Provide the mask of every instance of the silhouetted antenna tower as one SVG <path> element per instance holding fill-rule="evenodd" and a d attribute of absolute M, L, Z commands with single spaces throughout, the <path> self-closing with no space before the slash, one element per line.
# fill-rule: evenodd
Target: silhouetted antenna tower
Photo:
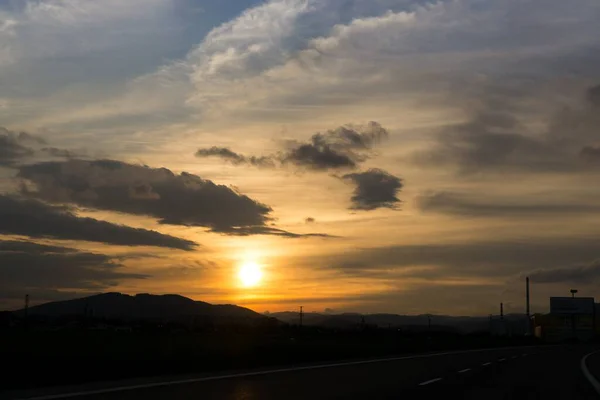
<path fill-rule="evenodd" d="M 303 306 L 300 306 L 299 321 L 299 326 L 302 327 L 303 325 Z"/>
<path fill-rule="evenodd" d="M 500 303 L 500 318 L 503 319 L 504 319 L 504 308 L 503 303 Z"/>

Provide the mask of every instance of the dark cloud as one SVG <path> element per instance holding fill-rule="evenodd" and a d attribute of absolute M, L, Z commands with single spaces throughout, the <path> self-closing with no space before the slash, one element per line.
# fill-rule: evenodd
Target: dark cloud
<path fill-rule="evenodd" d="M 415 276 L 426 279 L 444 279 L 452 277 L 502 277 L 507 278 L 531 270 L 531 266 L 542 266 L 544 270 L 572 265 L 587 264 L 600 256 L 600 237 L 575 237 L 565 236 L 550 238 L 524 238 L 512 241 L 487 241 L 463 243 L 404 245 L 358 249 L 337 255 L 326 256 L 308 261 L 353 275 L 374 277 L 379 276 L 386 278 L 390 276 L 390 271 L 400 273 L 410 267 L 425 267 L 411 270 L 409 276 Z"/>
<path fill-rule="evenodd" d="M 516 122 L 510 114 L 498 112 L 491 113 L 481 112 L 468 122 L 447 126 L 437 138 L 437 142 L 432 149 L 416 154 L 415 159 L 419 164 L 424 165 L 442 166 L 447 165 L 457 166 L 461 173 L 470 173 L 496 169 L 533 169 L 541 171 L 550 171 L 563 170 L 565 165 L 562 155 L 562 150 L 536 138 L 531 138 L 520 133 Z"/>
<path fill-rule="evenodd" d="M 40 147 L 47 144 L 44 139 L 26 132 L 16 132 L 0 127 L 0 166 L 12 166 L 25 158 L 33 156 L 37 154 L 46 154 L 54 157 L 67 158 L 73 158 L 78 156 L 74 151 L 52 147 Z"/>
<path fill-rule="evenodd" d="M 235 165 L 240 165 L 245 164 L 263 168 L 275 168 L 276 165 L 273 157 L 267 156 L 255 157 L 257 156 L 245 156 L 238 153 L 234 152 L 228 148 L 214 146 L 206 149 L 199 149 L 196 153 L 196 157 L 217 157 L 227 161 Z"/>
<path fill-rule="evenodd" d="M 147 166 L 135 165 L 113 160 L 99 160 L 91 161 L 74 159 L 60 162 L 44 162 L 20 167 L 18 177 L 23 179 L 22 194 L 44 200 L 51 203 L 70 203 L 86 207 L 154 217 L 164 224 L 208 227 L 211 231 L 235 235 L 268 234 L 290 237 L 304 236 L 269 227 L 271 208 L 242 194 L 227 186 L 219 185 L 195 175 L 184 172 L 178 175 L 165 168 L 151 168 Z M 33 184 L 34 189 L 29 188 Z"/>
<path fill-rule="evenodd" d="M 71 150 L 64 149 L 53 147 L 46 147 L 41 149 L 41 151 L 55 157 L 66 158 L 76 158 L 81 156 L 77 153 Z"/>
<path fill-rule="evenodd" d="M 591 105 L 600 107 L 600 84 L 589 88 L 587 92 L 587 99 Z"/>
<path fill-rule="evenodd" d="M 533 283 L 564 283 L 587 284 L 597 282 L 600 280 L 600 261 L 597 260 L 587 265 L 576 265 L 569 267 L 541 270 L 536 270 L 528 274 L 528 275 Z"/>
<path fill-rule="evenodd" d="M 346 168 L 352 169 L 368 158 L 367 153 L 375 144 L 388 137 L 388 131 L 376 122 L 370 122 L 364 127 L 357 127 L 349 125 L 325 132 L 313 135 L 308 143 L 294 143 L 288 151 L 280 157 L 283 164 L 290 163 L 300 167 L 304 167 L 315 170 L 341 169 Z"/>
<path fill-rule="evenodd" d="M 598 129 L 600 129 L 600 114 L 595 106 L 590 108 L 589 104 L 596 105 L 598 87 L 590 88 L 586 93 L 588 105 L 579 99 L 571 106 L 562 108 L 549 116 L 546 130 L 540 134 L 532 131 L 522 120 L 532 111 L 527 108 L 527 94 L 518 90 L 510 90 L 500 87 L 484 88 L 484 92 L 475 94 L 477 100 L 468 102 L 469 116 L 468 121 L 446 126 L 440 131 L 432 148 L 413 154 L 413 161 L 422 166 L 456 166 L 461 173 L 500 171 L 531 172 L 575 172 L 586 168 L 579 155 L 585 156 L 589 145 L 597 140 Z"/>
<path fill-rule="evenodd" d="M 194 242 L 149 230 L 129 227 L 89 218 L 78 217 L 67 208 L 60 206 L 52 206 L 37 200 L 20 198 L 12 196 L 0 195 L 0 233 L 5 234 L 21 235 L 38 238 L 48 238 L 91 241 L 111 244 L 131 246 L 154 246 L 190 250 L 194 249 L 196 245 Z"/>
<path fill-rule="evenodd" d="M 70 289 L 85 289 L 102 290 L 109 287 L 114 286 L 123 280 L 134 279 L 146 279 L 147 275 L 123 272 L 123 267 L 114 259 L 107 255 L 84 252 L 75 249 L 53 246 L 42 245 L 30 242 L 8 241 L 0 241 L 0 292 L 7 288 L 19 288 L 25 293 L 30 290 L 41 289 L 47 290 Z"/>
<path fill-rule="evenodd" d="M 30 148 L 26 146 L 26 143 L 31 136 L 23 132 L 19 134 L 0 127 L 0 166 L 11 166 L 23 158 L 29 156 L 33 155 L 34 151 Z"/>
<path fill-rule="evenodd" d="M 591 163 L 596 163 L 600 162 L 600 146 L 586 146 L 581 150 L 580 155 L 586 162 Z"/>
<path fill-rule="evenodd" d="M 47 162 L 24 166 L 19 169 L 19 177 L 27 180 L 35 185 L 36 191 L 24 189 L 24 193 L 50 202 L 65 203 L 74 203 L 82 206 L 115 211 L 138 215 L 146 215 L 158 218 L 161 223 L 194 226 L 204 226 L 216 231 L 223 231 L 238 227 L 264 226 L 269 219 L 271 208 L 235 191 L 230 188 L 185 172 L 177 175 L 165 168 L 158 169 L 111 160 L 70 160 L 58 162 Z"/>
<path fill-rule="evenodd" d="M 316 222 L 316 219 L 312 217 L 308 217 L 305 219 L 305 223 L 307 224 L 311 224 Z"/>
<path fill-rule="evenodd" d="M 47 143 L 43 138 L 33 135 L 30 134 L 26 132 L 20 132 L 18 135 L 18 140 L 23 143 L 36 144 L 40 144 L 42 145 Z"/>
<path fill-rule="evenodd" d="M 284 165 L 289 164 L 303 168 L 322 171 L 332 169 L 353 169 L 368 158 L 369 152 L 373 146 L 388 137 L 388 131 L 376 122 L 370 122 L 365 126 L 358 126 L 350 125 L 342 126 L 324 133 L 315 133 L 308 142 L 289 141 L 286 150 L 279 154 L 266 156 L 246 156 L 235 152 L 228 148 L 216 147 L 197 150 L 196 157 L 218 157 L 236 165 L 251 165 L 259 167 L 273 168 L 280 164 Z"/>
<path fill-rule="evenodd" d="M 282 160 L 283 164 L 291 163 L 297 166 L 306 167 L 315 170 L 340 169 L 345 168 L 352 169 L 357 166 L 357 161 L 351 155 L 342 153 L 333 149 L 328 145 L 306 144 L 302 144 L 291 150 Z"/>
<path fill-rule="evenodd" d="M 398 192 L 402 189 L 403 185 L 402 180 L 399 178 L 379 169 L 371 169 L 365 172 L 355 173 L 344 175 L 343 179 L 351 182 L 357 186 L 351 199 L 352 203 L 351 209 L 362 210 L 373 210 L 379 208 L 396 208 L 400 201 L 397 197 Z"/>
<path fill-rule="evenodd" d="M 66 247 L 42 244 L 37 243 L 33 242 L 17 241 L 12 241 L 0 240 L 0 253 L 22 253 L 35 254 L 58 253 L 74 253 L 78 251 L 75 249 Z"/>
<path fill-rule="evenodd" d="M 600 212 L 600 205 L 590 205 L 575 203 L 551 203 L 540 201 L 533 203 L 516 202 L 509 200 L 495 200 L 489 201 L 481 200 L 480 196 L 475 199 L 471 197 L 455 193 L 447 192 L 436 192 L 422 195 L 416 198 L 416 203 L 419 209 L 425 212 L 434 212 L 460 216 L 473 217 L 511 217 L 509 216 L 522 217 L 533 216 L 543 214 L 576 214 L 580 213 L 585 214 L 589 213 Z"/>
<path fill-rule="evenodd" d="M 305 238 L 312 237 L 329 238 L 333 238 L 337 236 L 320 233 L 299 234 L 275 228 L 271 227 L 263 226 L 256 226 L 254 227 L 250 227 L 232 228 L 229 230 L 225 230 L 220 233 L 230 234 L 240 236 L 261 235 L 269 235 L 285 237 L 290 238 Z"/>

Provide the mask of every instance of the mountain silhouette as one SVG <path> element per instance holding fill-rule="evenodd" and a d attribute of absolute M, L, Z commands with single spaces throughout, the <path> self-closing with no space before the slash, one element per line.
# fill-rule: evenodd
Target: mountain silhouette
<path fill-rule="evenodd" d="M 303 314 L 303 324 L 307 326 L 316 326 L 339 329 L 351 329 L 364 324 L 381 328 L 396 328 L 418 332 L 428 331 L 430 322 L 432 329 L 439 331 L 453 331 L 465 333 L 488 331 L 490 327 L 490 317 L 474 316 L 459 316 L 437 315 L 409 315 L 387 314 L 382 313 L 374 314 L 345 313 L 339 314 L 322 314 L 313 312 Z M 512 333 L 525 333 L 527 328 L 526 316 L 521 314 L 510 314 L 504 316 L 506 324 L 510 325 Z M 268 315 L 285 323 L 292 324 L 299 324 L 299 312 L 284 311 L 271 313 Z"/>
<path fill-rule="evenodd" d="M 200 301 L 196 301 L 183 296 L 170 294 L 164 295 L 143 294 L 131 295 L 119 293 L 105 293 L 77 299 L 52 302 L 30 307 L 28 311 L 29 315 L 52 318 L 82 315 L 92 316 L 96 318 L 113 318 L 133 320 L 179 320 L 186 317 L 206 317 L 210 319 L 230 319 L 259 320 L 268 318 L 249 309 L 233 305 L 215 305 Z M 15 313 L 22 316 L 25 310 L 19 310 Z"/>

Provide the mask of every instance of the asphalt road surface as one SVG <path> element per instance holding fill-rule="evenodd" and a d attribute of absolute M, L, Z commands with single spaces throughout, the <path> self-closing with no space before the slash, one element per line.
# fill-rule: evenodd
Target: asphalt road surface
<path fill-rule="evenodd" d="M 20 396 L 13 394 L 10 398 L 36 398 L 40 400 L 67 398 L 90 400 L 138 400 L 171 399 L 176 400 L 221 399 L 225 400 L 286 399 L 400 399 L 409 396 L 443 399 L 552 399 L 556 398 L 573 399 L 600 399 L 600 395 L 589 380 L 600 379 L 600 353 L 590 355 L 585 363 L 588 377 L 581 367 L 583 357 L 596 349 L 590 346 L 567 345 L 472 351 L 468 352 L 403 357 L 394 359 L 310 367 L 294 367 L 278 370 L 234 374 L 227 376 L 205 376 L 160 382 L 149 382 L 132 384 L 127 387 L 72 389 L 67 396 L 52 394 Z"/>

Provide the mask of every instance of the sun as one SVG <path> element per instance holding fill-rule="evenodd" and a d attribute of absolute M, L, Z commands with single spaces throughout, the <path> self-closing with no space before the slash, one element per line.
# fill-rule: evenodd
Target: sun
<path fill-rule="evenodd" d="M 238 273 L 238 277 L 241 283 L 245 287 L 255 287 L 261 282 L 263 274 L 260 266 L 255 262 L 246 262 L 241 265 Z"/>

